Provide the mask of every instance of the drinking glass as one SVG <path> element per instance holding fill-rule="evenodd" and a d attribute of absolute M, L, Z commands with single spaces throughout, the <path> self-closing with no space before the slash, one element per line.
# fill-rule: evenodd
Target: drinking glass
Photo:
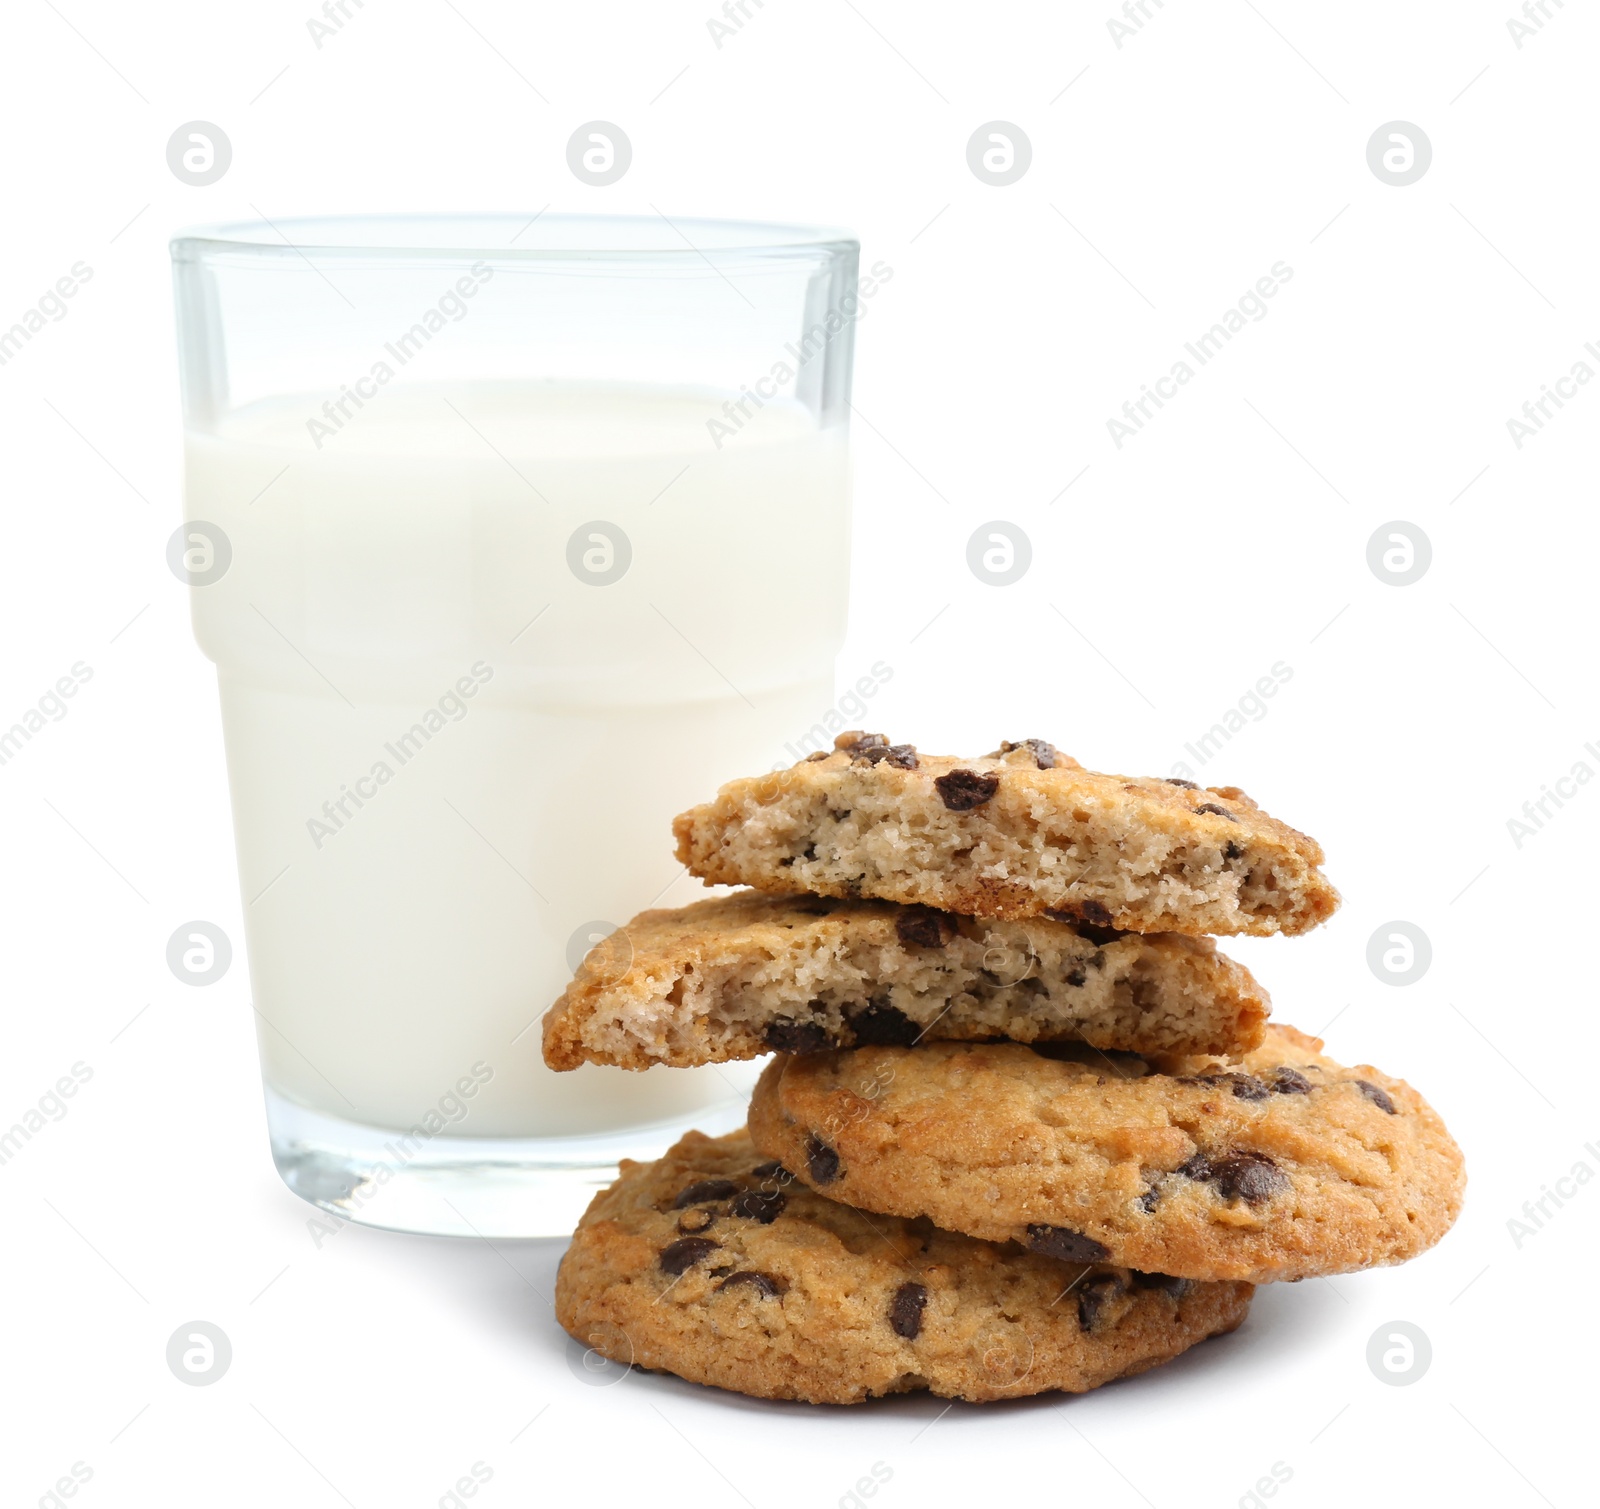
<path fill-rule="evenodd" d="M 541 1018 L 592 947 L 595 967 L 620 979 L 633 964 L 623 924 L 675 887 L 670 818 L 738 774 L 775 767 L 829 708 L 847 608 L 849 497 L 846 438 L 853 327 L 860 310 L 856 242 L 840 233 L 793 226 L 651 218 L 447 216 L 313 219 L 195 231 L 172 242 L 187 453 L 185 516 L 168 556 L 190 585 L 197 642 L 216 665 L 272 1155 L 289 1188 L 315 1204 L 373 1226 L 439 1233 L 528 1236 L 565 1232 L 622 1156 L 652 1157 L 690 1124 L 715 1132 L 739 1123 L 748 1078 L 728 1068 L 548 1071 L 540 1058 Z"/>

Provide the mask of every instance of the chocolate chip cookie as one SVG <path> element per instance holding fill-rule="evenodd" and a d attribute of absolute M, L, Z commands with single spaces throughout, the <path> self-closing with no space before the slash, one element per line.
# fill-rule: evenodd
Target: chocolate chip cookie
<path fill-rule="evenodd" d="M 655 1164 L 623 1163 L 621 1177 L 592 1201 L 561 1264 L 556 1287 L 556 1317 L 573 1338 L 609 1359 L 760 1397 L 838 1404 L 918 1389 L 975 1402 L 1055 1390 L 1081 1392 L 1152 1367 L 1243 1321 L 1252 1291 L 1244 1282 L 1199 1283 L 1097 1263 L 1085 1264 L 940 1231 L 927 1222 L 865 1215 L 813 1192 L 757 1153 L 744 1132 L 713 1139 L 692 1131 Z"/>
<path fill-rule="evenodd" d="M 1150 1074 L 1143 1059 L 1055 1045 L 930 1043 L 914 1049 L 867 1048 L 777 1059 L 765 1070 L 752 1100 L 748 1130 L 756 1146 L 813 1187 L 866 1210 L 908 1218 L 926 1216 L 943 1227 L 1078 1262 L 1106 1262 L 1197 1279 L 1289 1280 L 1405 1261 L 1439 1240 L 1458 1214 L 1465 1179 L 1461 1155 L 1436 1113 L 1413 1088 L 1368 1066 L 1347 1069 L 1322 1054 L 1318 1039 L 1272 1023 L 1259 1049 L 1233 1062 L 1198 1060 L 1187 1074 Z"/>
<path fill-rule="evenodd" d="M 1270 1002 L 1246 970 L 1219 954 L 1211 942 L 1172 934 L 1135 934 L 1038 918 L 1017 922 L 982 920 L 886 902 L 770 896 L 744 891 L 679 909 L 645 912 L 593 949 L 544 1022 L 544 1061 L 561 1070 L 589 1061 L 639 1070 L 657 1064 L 688 1066 L 754 1057 L 771 1051 L 806 1052 L 838 1047 L 997 1037 L 1026 1042 L 1065 1039 L 1154 1054 L 1239 1053 L 1258 1044 Z"/>
<path fill-rule="evenodd" d="M 1269 816 L 1237 788 L 1092 773 L 1042 739 L 1025 740 L 972 760 L 926 754 L 877 734 L 842 734 L 833 753 L 818 752 L 785 771 L 729 782 L 711 802 L 679 815 L 674 824 L 679 860 L 709 884 L 749 885 L 770 892 L 877 898 L 982 917 L 1015 919 L 1044 915 L 1137 932 L 1300 934 L 1332 916 L 1339 896 L 1318 869 L 1324 854 L 1313 840 Z"/>

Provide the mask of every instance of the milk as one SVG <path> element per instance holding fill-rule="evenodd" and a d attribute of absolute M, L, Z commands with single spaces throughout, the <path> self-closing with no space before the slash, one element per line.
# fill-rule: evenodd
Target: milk
<path fill-rule="evenodd" d="M 730 777 L 772 767 L 828 706 L 845 615 L 848 485 L 843 437 L 796 404 L 747 405 L 730 440 L 725 395 L 675 389 L 465 383 L 389 388 L 344 409 L 330 435 L 324 393 L 248 404 L 188 439 L 188 518 L 220 525 L 233 549 L 226 574 L 193 593 L 197 638 L 218 667 L 252 980 L 267 1085 L 311 1111 L 382 1128 L 407 1128 L 444 1103 L 445 1136 L 524 1137 L 596 1133 L 685 1117 L 731 1093 L 717 1069 L 550 1073 L 540 1059 L 540 1021 L 589 941 L 673 890 L 672 905 L 690 896 L 671 851 L 670 818 Z"/>

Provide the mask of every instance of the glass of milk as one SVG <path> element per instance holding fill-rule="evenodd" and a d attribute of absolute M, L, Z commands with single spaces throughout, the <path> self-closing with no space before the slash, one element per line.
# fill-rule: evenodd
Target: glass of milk
<path fill-rule="evenodd" d="M 785 750 L 828 710 L 847 611 L 849 493 L 846 436 L 853 327 L 878 281 L 858 283 L 855 240 L 792 225 L 543 216 L 324 219 L 218 227 L 173 242 L 187 446 L 185 521 L 168 554 L 190 583 L 197 641 L 217 667 L 250 967 L 273 1157 L 292 1190 L 340 1216 L 399 1230 L 502 1236 L 564 1234 L 622 1156 L 652 1157 L 689 1125 L 721 1131 L 741 1122 L 748 1077 L 740 1068 L 552 1073 L 541 1063 L 541 1018 L 591 947 L 619 975 L 629 967 L 625 934 L 601 942 L 638 911 L 703 895 L 673 859 L 670 818 L 732 777 L 790 762 Z"/>

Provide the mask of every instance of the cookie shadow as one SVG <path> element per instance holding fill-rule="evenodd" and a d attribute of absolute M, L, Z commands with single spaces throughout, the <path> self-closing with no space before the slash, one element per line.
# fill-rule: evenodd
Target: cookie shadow
<path fill-rule="evenodd" d="M 1350 1278 L 1259 1286 L 1245 1322 L 1235 1331 L 1200 1343 L 1170 1362 L 1081 1396 L 1052 1392 L 976 1404 L 920 1392 L 885 1396 L 857 1406 L 757 1399 L 664 1373 L 606 1364 L 571 1339 L 556 1321 L 552 1301 L 557 1269 L 570 1239 L 479 1240 L 366 1232 L 364 1238 L 380 1245 L 392 1262 L 433 1293 L 448 1295 L 470 1325 L 501 1338 L 512 1335 L 529 1348 L 531 1361 L 555 1378 L 572 1377 L 572 1387 L 621 1385 L 661 1400 L 714 1402 L 727 1409 L 796 1421 L 823 1420 L 866 1428 L 899 1419 L 916 1432 L 1061 1408 L 1091 1397 L 1136 1401 L 1141 1409 L 1181 1403 L 1178 1396 L 1217 1381 L 1233 1366 L 1248 1365 L 1258 1377 L 1276 1355 L 1297 1356 L 1317 1339 L 1341 1328 L 1351 1313 Z"/>
<path fill-rule="evenodd" d="M 474 1326 L 498 1336 L 513 1335 L 542 1351 L 559 1346 L 565 1335 L 554 1318 L 553 1299 L 557 1268 L 571 1240 L 567 1237 L 492 1240 L 378 1231 L 351 1227 L 339 1239 L 368 1243 L 368 1255 L 378 1258 L 433 1295 L 446 1297 Z"/>

